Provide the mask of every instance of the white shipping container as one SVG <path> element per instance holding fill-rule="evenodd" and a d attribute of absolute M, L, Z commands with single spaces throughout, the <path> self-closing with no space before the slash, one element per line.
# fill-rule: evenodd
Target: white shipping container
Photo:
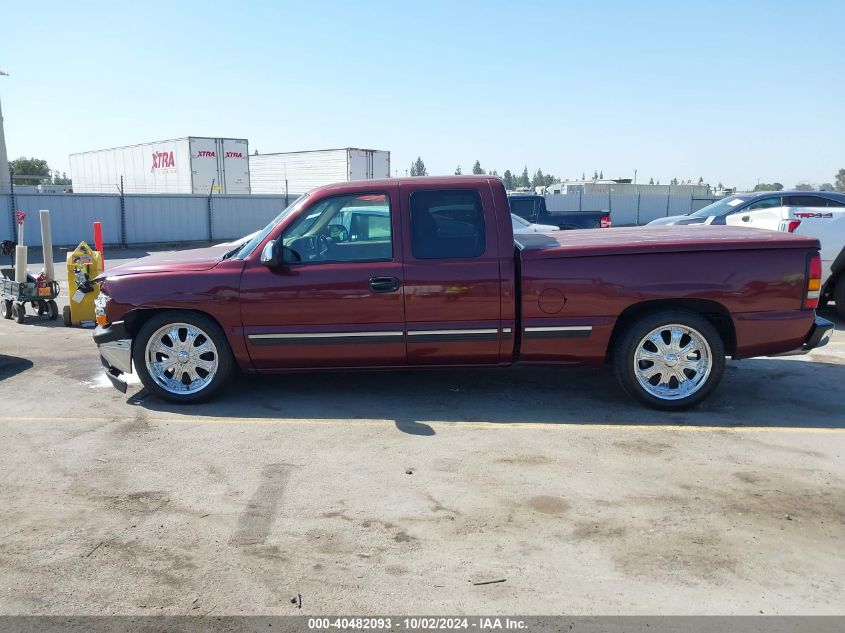
<path fill-rule="evenodd" d="M 69 158 L 74 193 L 115 193 L 123 176 L 124 193 L 217 193 L 250 194 L 248 140 L 205 137 L 186 137 L 171 140 L 71 154 Z"/>
<path fill-rule="evenodd" d="M 316 187 L 337 182 L 390 178 L 390 151 L 351 148 L 340 149 L 249 155 L 249 169 L 252 194 L 299 194 L 304 193 Z"/>

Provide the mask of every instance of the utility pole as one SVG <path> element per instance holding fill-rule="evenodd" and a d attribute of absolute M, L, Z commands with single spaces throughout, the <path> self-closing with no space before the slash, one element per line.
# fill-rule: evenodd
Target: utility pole
<path fill-rule="evenodd" d="M 637 184 L 637 176 L 638 170 L 636 169 L 634 169 L 634 184 Z"/>

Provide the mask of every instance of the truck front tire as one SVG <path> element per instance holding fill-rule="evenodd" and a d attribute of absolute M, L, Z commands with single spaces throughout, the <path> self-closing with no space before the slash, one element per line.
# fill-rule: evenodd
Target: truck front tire
<path fill-rule="evenodd" d="M 135 370 L 144 386 L 159 398 L 176 403 L 195 403 L 209 399 L 228 382 L 233 368 L 233 359 L 225 334 L 216 322 L 208 316 L 193 312 L 169 311 L 155 315 L 143 324 L 133 342 L 132 358 Z"/>
<path fill-rule="evenodd" d="M 643 316 L 629 326 L 615 346 L 613 361 L 615 375 L 625 392 L 649 407 L 669 411 L 688 409 L 703 401 L 716 387 L 723 376 L 725 365 L 724 345 L 718 331 L 706 318 L 694 312 L 683 310 L 666 310 Z"/>

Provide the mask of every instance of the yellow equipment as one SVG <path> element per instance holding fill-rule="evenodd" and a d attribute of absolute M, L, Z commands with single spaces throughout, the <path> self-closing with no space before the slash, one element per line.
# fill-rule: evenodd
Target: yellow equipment
<path fill-rule="evenodd" d="M 86 321 L 95 322 L 95 301 L 99 293 L 99 285 L 92 282 L 103 270 L 101 252 L 93 251 L 87 243 L 81 242 L 76 249 L 67 255 L 67 268 L 69 305 L 65 307 L 63 313 L 65 326 L 78 325 Z"/>

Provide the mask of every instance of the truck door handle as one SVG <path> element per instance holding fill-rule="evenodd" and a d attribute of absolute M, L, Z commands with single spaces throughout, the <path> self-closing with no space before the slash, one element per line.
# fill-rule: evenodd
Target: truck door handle
<path fill-rule="evenodd" d="M 399 278 L 394 277 L 374 277 L 369 279 L 369 287 L 372 292 L 377 293 L 385 293 L 394 292 L 398 290 L 400 286 Z"/>
<path fill-rule="evenodd" d="M 750 216 L 746 216 L 748 215 L 744 216 L 743 215 L 742 220 L 744 222 L 749 222 L 750 218 Z"/>

